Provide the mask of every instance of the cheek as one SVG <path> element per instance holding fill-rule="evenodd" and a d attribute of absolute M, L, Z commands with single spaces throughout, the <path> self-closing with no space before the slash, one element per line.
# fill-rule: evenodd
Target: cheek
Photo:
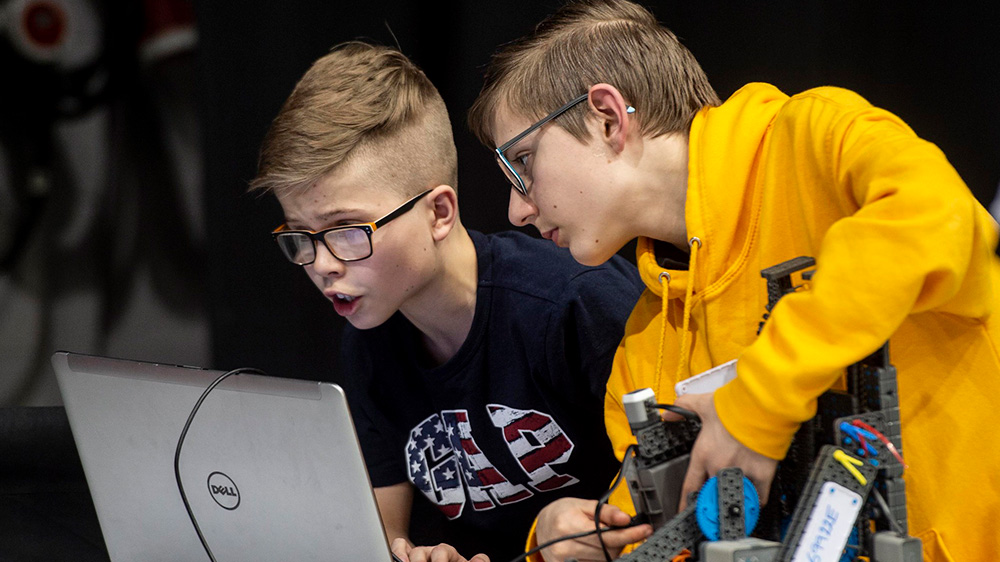
<path fill-rule="evenodd" d="M 325 285 L 325 281 L 323 276 L 319 274 L 310 266 L 304 266 L 303 269 L 309 278 L 313 283 L 315 285 L 322 290 Z"/>
<path fill-rule="evenodd" d="M 392 238 L 387 237 L 376 249 L 372 264 L 372 277 L 377 278 L 380 285 L 387 286 L 393 286 L 406 293 L 412 291 L 417 281 L 433 263 L 432 241 L 420 232 L 406 231 L 401 229 L 398 233 L 394 232 Z"/>
<path fill-rule="evenodd" d="M 595 171 L 588 166 L 589 158 L 582 154 L 575 154 L 571 157 L 577 161 L 565 165 L 561 162 L 547 162 L 537 167 L 537 172 L 533 173 L 533 180 L 539 187 L 532 195 L 535 202 L 546 210 L 559 210 L 564 212 L 569 209 L 574 209 L 587 200 L 589 187 L 594 178 Z"/>

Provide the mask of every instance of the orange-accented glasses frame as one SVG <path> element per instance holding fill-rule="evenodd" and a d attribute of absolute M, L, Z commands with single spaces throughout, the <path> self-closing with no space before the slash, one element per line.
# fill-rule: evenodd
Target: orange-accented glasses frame
<path fill-rule="evenodd" d="M 287 224 L 283 224 L 272 232 L 272 236 L 287 259 L 294 264 L 305 266 L 314 262 L 317 254 L 317 242 L 322 241 L 330 253 L 340 261 L 349 262 L 364 260 L 373 254 L 372 236 L 375 231 L 412 209 L 419 200 L 433 190 L 427 190 L 408 200 L 389 213 L 373 222 L 338 226 L 318 231 L 288 229 Z"/>

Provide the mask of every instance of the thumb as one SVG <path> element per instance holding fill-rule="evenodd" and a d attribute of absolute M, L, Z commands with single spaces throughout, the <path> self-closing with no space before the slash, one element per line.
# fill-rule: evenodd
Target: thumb
<path fill-rule="evenodd" d="M 410 548 L 408 541 L 402 537 L 398 537 L 392 541 L 390 548 L 392 555 L 400 562 L 410 562 L 408 555 Z"/>
<path fill-rule="evenodd" d="M 694 412 L 701 415 L 701 410 L 703 407 L 705 395 L 699 394 L 685 394 L 676 398 L 674 405 Z"/>
<path fill-rule="evenodd" d="M 696 415 L 699 419 L 704 420 L 706 415 L 705 408 L 712 408 L 712 393 L 704 394 L 685 394 L 680 396 L 675 399 L 673 406 L 680 409 L 685 410 L 690 413 L 681 413 L 664 410 L 660 417 L 667 421 L 682 421 L 692 413 Z"/>

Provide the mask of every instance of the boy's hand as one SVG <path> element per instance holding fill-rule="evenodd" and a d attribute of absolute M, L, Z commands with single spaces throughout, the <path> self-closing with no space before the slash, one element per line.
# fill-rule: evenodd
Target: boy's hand
<path fill-rule="evenodd" d="M 433 547 L 422 546 L 417 548 L 404 538 L 396 538 L 392 543 L 391 552 L 404 562 L 491 562 L 486 554 L 477 554 L 468 560 L 460 555 L 454 547 L 443 543 Z"/>
<path fill-rule="evenodd" d="M 595 529 L 594 517 L 597 501 L 566 497 L 552 502 L 539 513 L 536 529 L 536 538 L 539 545 L 564 536 Z M 546 562 L 561 562 L 568 558 L 575 558 L 581 561 L 604 561 L 604 556 L 600 542 L 596 535 L 563 541 L 542 550 L 541 554 Z M 624 546 L 647 538 L 652 532 L 652 526 L 645 524 L 630 528 L 602 532 L 603 543 L 615 558 Z M 622 526 L 630 523 L 631 517 L 616 506 L 603 505 L 600 514 L 601 523 L 607 526 Z"/>
<path fill-rule="evenodd" d="M 706 480 L 724 468 L 738 466 L 753 483 L 757 490 L 762 505 L 767 503 L 770 486 L 774 476 L 778 461 L 762 455 L 744 446 L 731 435 L 718 418 L 714 405 L 713 393 L 683 395 L 676 400 L 675 405 L 694 411 L 701 419 L 702 427 L 693 447 L 687 472 L 683 485 L 679 510 L 685 509 L 688 495 L 699 490 Z"/>

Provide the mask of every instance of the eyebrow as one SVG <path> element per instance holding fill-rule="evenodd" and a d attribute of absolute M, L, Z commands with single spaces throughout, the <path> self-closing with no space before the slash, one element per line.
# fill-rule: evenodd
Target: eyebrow
<path fill-rule="evenodd" d="M 316 217 L 317 222 L 322 225 L 327 225 L 336 221 L 338 217 L 354 215 L 363 215 L 365 212 L 359 209 L 347 208 L 345 209 L 337 209 L 325 212 Z M 286 223 L 292 230 L 309 230 L 303 227 L 305 223 L 296 218 L 286 218 Z M 355 224 L 371 221 L 359 220 L 349 222 L 349 224 Z"/>
<path fill-rule="evenodd" d="M 517 141 L 517 142 L 506 148 L 504 152 L 506 154 L 512 153 L 516 153 L 517 149 L 521 149 L 525 146 L 526 142 L 529 138 L 534 136 L 533 134 L 529 134 L 522 138 Z M 538 130 L 531 132 L 534 133 Z"/>

